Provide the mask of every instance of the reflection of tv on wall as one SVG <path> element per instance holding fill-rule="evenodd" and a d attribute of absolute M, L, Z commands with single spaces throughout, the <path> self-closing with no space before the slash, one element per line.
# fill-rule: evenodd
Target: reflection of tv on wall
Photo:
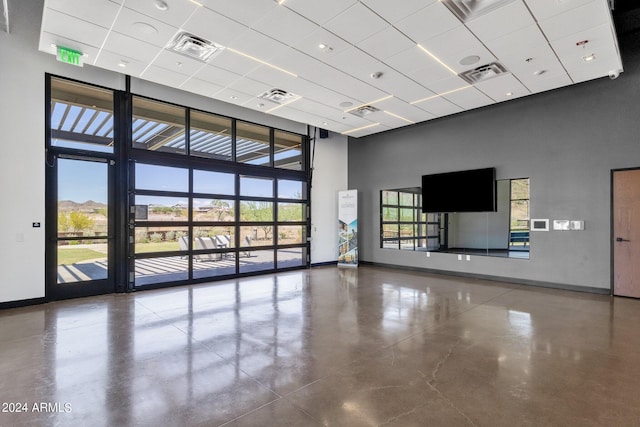
<path fill-rule="evenodd" d="M 422 176 L 423 213 L 451 212 L 493 212 L 497 211 L 496 194 L 496 177 L 495 168 L 486 168 L 427 175 Z"/>

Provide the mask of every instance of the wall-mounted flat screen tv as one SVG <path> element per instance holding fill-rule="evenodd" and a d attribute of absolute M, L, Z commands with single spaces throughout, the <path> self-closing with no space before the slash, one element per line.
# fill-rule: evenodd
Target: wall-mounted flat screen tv
<path fill-rule="evenodd" d="M 495 168 L 485 168 L 481 169 L 459 171 L 426 175 L 422 176 L 422 205 L 424 213 L 453 212 L 493 212 L 497 211 L 496 194 L 496 175 Z"/>

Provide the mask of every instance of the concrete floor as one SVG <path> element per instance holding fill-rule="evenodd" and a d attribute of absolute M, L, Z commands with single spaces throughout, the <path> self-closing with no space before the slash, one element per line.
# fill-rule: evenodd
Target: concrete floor
<path fill-rule="evenodd" d="M 194 286 L 73 300 L 0 311 L 0 426 L 7 426 L 296 426 L 636 426 L 640 424 L 640 301 L 363 266 L 356 269 L 319 268 Z"/>

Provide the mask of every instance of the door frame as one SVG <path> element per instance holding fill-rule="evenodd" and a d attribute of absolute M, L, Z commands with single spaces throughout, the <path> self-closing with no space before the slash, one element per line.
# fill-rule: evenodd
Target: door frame
<path fill-rule="evenodd" d="M 122 169 L 127 167 L 128 147 L 121 141 L 126 141 L 129 134 L 125 121 L 129 106 L 130 77 L 125 78 L 126 91 L 117 90 L 45 72 L 45 237 L 45 301 L 130 291 L 127 287 L 128 265 L 118 260 L 127 258 L 127 243 L 128 236 L 127 217 L 127 177 L 123 177 Z M 88 288 L 87 281 L 64 285 L 64 290 L 57 288 L 57 204 L 58 170 L 57 161 L 59 157 L 83 160 L 105 161 L 108 166 L 108 195 L 109 217 L 108 234 L 109 238 L 108 261 L 108 277 L 103 284 Z M 114 153 L 105 153 L 51 146 L 51 82 L 54 78 L 102 89 L 113 91 L 114 142 Z"/>
<path fill-rule="evenodd" d="M 615 217 L 614 204 L 615 200 L 614 185 L 614 175 L 619 172 L 640 170 L 640 166 L 635 167 L 612 169 L 610 175 L 610 295 L 615 296 L 615 241 Z"/>
<path fill-rule="evenodd" d="M 82 155 L 63 153 L 47 153 L 47 160 L 46 225 L 47 235 L 45 251 L 46 255 L 45 266 L 45 297 L 46 301 L 56 300 L 112 293 L 115 291 L 115 225 L 113 208 L 114 204 L 114 175 L 115 160 L 110 156 Z M 58 159 L 78 161 L 84 161 L 100 163 L 107 165 L 108 198 L 107 203 L 108 209 L 107 236 L 105 240 L 108 244 L 107 259 L 107 278 L 69 283 L 59 284 L 57 279 L 58 231 L 57 223 L 58 213 Z"/>

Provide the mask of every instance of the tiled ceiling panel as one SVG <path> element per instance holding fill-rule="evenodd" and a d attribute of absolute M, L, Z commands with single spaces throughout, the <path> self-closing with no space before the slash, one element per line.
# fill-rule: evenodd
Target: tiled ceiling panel
<path fill-rule="evenodd" d="M 404 126 L 596 78 L 623 71 L 608 0 L 513 0 L 463 21 L 439 0 L 329 0 L 321 3 L 304 0 L 105 0 L 91 3 L 84 0 L 45 0 L 39 50 L 54 55 L 58 45 L 83 52 L 86 64 L 145 79 L 262 112 L 357 137 Z M 183 30 L 192 34 L 197 45 L 215 42 L 223 49 L 205 62 L 167 50 L 173 38 Z M 297 94 L 301 99 L 284 106 L 258 98 L 263 92 L 276 88 Z M 369 103 L 380 110 L 362 118 L 352 114 L 349 110 Z M 476 75 L 470 84 L 459 74 L 473 70 Z"/>

